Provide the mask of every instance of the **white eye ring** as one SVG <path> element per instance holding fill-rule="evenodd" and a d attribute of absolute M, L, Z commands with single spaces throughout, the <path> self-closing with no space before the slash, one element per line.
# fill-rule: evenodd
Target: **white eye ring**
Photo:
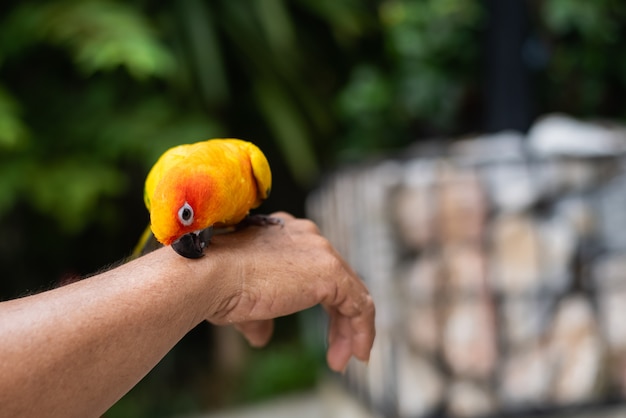
<path fill-rule="evenodd" d="M 190 226 L 193 223 L 194 219 L 194 213 L 193 209 L 189 203 L 185 202 L 178 212 L 178 218 L 182 225 L 186 226 Z"/>

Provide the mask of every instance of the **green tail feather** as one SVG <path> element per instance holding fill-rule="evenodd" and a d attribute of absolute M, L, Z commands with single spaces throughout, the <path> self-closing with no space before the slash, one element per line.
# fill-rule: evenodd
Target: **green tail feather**
<path fill-rule="evenodd" d="M 153 234 L 149 225 L 142 234 L 131 255 L 130 259 L 134 259 L 153 251 L 163 246 L 162 244 L 157 241 Z"/>

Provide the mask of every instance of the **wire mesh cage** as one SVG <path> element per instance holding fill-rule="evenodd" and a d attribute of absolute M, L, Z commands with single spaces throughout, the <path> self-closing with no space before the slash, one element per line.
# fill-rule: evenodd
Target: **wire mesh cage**
<path fill-rule="evenodd" d="M 598 407 L 620 401 L 626 389 L 626 224 L 626 131 L 622 127 L 581 122 L 558 115 L 539 120 L 526 136 L 511 132 L 453 142 L 433 153 L 410 149 L 402 159 L 390 159 L 337 171 L 308 199 L 308 213 L 368 285 L 377 306 L 377 337 L 369 364 L 352 363 L 343 379 L 350 391 L 382 416 L 417 417 L 435 416 L 458 417 L 505 416 Z"/>

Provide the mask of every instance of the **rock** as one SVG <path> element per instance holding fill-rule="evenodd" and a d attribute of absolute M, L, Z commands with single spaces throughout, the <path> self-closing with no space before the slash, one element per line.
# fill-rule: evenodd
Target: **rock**
<path fill-rule="evenodd" d="M 520 212 L 529 208 L 536 203 L 540 196 L 540 190 L 536 185 L 529 169 L 528 163 L 524 161 L 518 161 L 505 164 L 494 164 L 484 167 L 481 171 L 483 180 L 486 186 L 488 195 L 495 208 L 504 213 L 515 213 Z"/>
<path fill-rule="evenodd" d="M 406 308 L 406 315 L 403 319 L 405 325 L 407 341 L 412 347 L 427 353 L 433 354 L 440 348 L 440 329 L 438 309 L 435 304 L 422 304 L 420 305 L 412 305 Z"/>
<path fill-rule="evenodd" d="M 589 301 L 582 296 L 571 296 L 561 302 L 555 315 L 549 338 L 548 348 L 554 361 L 554 386 L 552 390 L 552 397 L 555 402 L 562 405 L 576 403 L 583 403 L 592 401 L 595 397 L 595 392 L 598 386 L 603 360 L 603 349 L 594 315 Z"/>
<path fill-rule="evenodd" d="M 449 385 L 447 396 L 447 411 L 450 416 L 460 418 L 486 416 L 493 414 L 496 409 L 496 403 L 493 395 L 485 386 L 469 380 L 458 380 Z"/>
<path fill-rule="evenodd" d="M 588 160 L 571 159 L 567 160 L 561 160 L 557 162 L 557 166 L 558 170 L 555 174 L 554 181 L 557 190 L 561 192 L 579 192 L 589 190 L 596 186 L 598 182 L 601 173 L 598 164 Z"/>
<path fill-rule="evenodd" d="M 356 394 L 366 395 L 370 403 L 378 408 L 388 409 L 390 407 L 395 409 L 396 397 L 395 391 L 397 379 L 395 358 L 396 342 L 387 331 L 383 327 L 382 331 L 377 329 L 377 337 L 372 348 L 369 361 L 367 364 L 352 358 L 344 375 L 344 379 L 350 384 Z"/>
<path fill-rule="evenodd" d="M 446 299 L 455 299 L 463 297 L 473 297 L 486 295 L 487 291 L 486 263 L 485 256 L 481 247 L 472 245 L 451 245 L 443 248 L 443 254 L 446 278 Z"/>
<path fill-rule="evenodd" d="M 550 218 L 539 222 L 537 229 L 538 233 L 539 255 L 539 273 L 541 280 L 541 288 L 542 296 L 553 295 L 563 292 L 569 287 L 573 279 L 572 272 L 572 267 L 578 241 L 576 232 L 573 226 L 564 218 L 558 214 Z"/>
<path fill-rule="evenodd" d="M 551 369 L 548 354 L 541 345 L 535 344 L 525 348 L 511 351 L 505 360 L 501 369 L 499 389 L 499 399 L 504 409 L 510 411 L 525 411 L 544 404 L 548 399 L 550 387 Z"/>
<path fill-rule="evenodd" d="M 626 269 L 626 253 L 614 253 L 603 257 L 595 261 L 592 269 L 591 286 L 595 289 L 598 311 L 598 316 L 602 335 L 607 347 L 607 368 L 609 372 L 610 382 L 615 386 L 620 388 L 622 394 L 626 394 L 626 326 L 624 326 L 624 318 L 626 318 L 626 278 L 623 273 Z"/>
<path fill-rule="evenodd" d="M 465 139 L 454 142 L 450 147 L 450 154 L 453 159 L 463 165 L 480 165 L 494 163 L 517 161 L 525 158 L 526 154 L 524 135 L 516 131 L 502 131 L 496 133 L 474 137 L 470 139 Z"/>
<path fill-rule="evenodd" d="M 615 171 L 615 163 L 610 164 L 606 161 L 601 162 L 584 159 L 563 158 L 559 159 L 550 158 L 532 162 L 532 175 L 534 183 L 538 189 L 538 194 L 544 199 L 558 199 L 567 193 L 578 193 L 593 190 L 604 177 L 611 174 L 606 172 Z"/>
<path fill-rule="evenodd" d="M 492 308 L 486 298 L 462 298 L 452 301 L 447 307 L 443 327 L 443 357 L 455 375 L 480 379 L 486 379 L 492 372 L 498 359 L 496 343 L 495 324 Z"/>
<path fill-rule="evenodd" d="M 544 298 L 547 294 L 554 295 L 567 289 L 572 283 L 572 264 L 578 244 L 577 232 L 574 225 L 560 214 L 538 221 L 526 215 L 502 215 L 494 220 L 492 227 L 492 246 L 493 250 L 491 278 L 494 288 L 506 295 L 515 295 L 532 298 L 540 292 Z"/>
<path fill-rule="evenodd" d="M 626 193 L 623 192 L 626 190 L 626 174 L 616 177 L 606 184 L 598 194 L 597 202 L 599 213 L 598 217 L 599 221 L 600 231 L 602 235 L 602 243 L 610 250 L 622 252 L 626 251 L 626 235 L 623 230 L 626 230 Z"/>
<path fill-rule="evenodd" d="M 507 409 L 522 410 L 538 406 L 561 405 L 593 401 L 600 382 L 603 360 L 603 349 L 597 326 L 590 303 L 583 296 L 571 296 L 564 299 L 558 306 L 544 340 L 513 349 L 507 358 L 502 369 L 500 398 Z"/>
<path fill-rule="evenodd" d="M 429 161 L 419 160 L 410 164 L 406 167 L 403 185 L 393 196 L 391 208 L 396 229 L 401 241 L 409 248 L 418 250 L 431 245 L 436 241 L 436 230 L 437 202 L 432 197 L 435 190 L 435 181 L 436 163 Z"/>
<path fill-rule="evenodd" d="M 397 379 L 397 400 L 398 415 L 401 417 L 417 417 L 424 416 L 432 412 L 442 402 L 444 395 L 445 382 L 442 376 L 430 361 L 411 352 L 407 347 L 401 343 L 398 345 L 397 358 L 397 367 L 396 371 Z"/>
<path fill-rule="evenodd" d="M 547 299 L 539 297 L 513 297 L 503 297 L 501 301 L 500 308 L 501 331 L 503 342 L 507 348 L 519 349 L 538 342 L 544 333 L 551 318 L 551 299 Z"/>
<path fill-rule="evenodd" d="M 529 148 L 537 155 L 542 157 L 567 156 L 587 157 L 610 156 L 626 151 L 626 135 L 623 127 L 602 125 L 594 123 L 580 121 L 564 115 L 554 114 L 545 117 L 536 122 L 530 129 L 528 133 Z"/>
<path fill-rule="evenodd" d="M 440 302 L 438 298 L 440 291 L 442 279 L 441 264 L 439 258 L 434 254 L 428 254 L 413 262 L 404 274 L 405 284 L 402 288 L 402 293 L 397 300 L 402 301 L 404 308 L 404 315 L 402 319 L 405 327 L 408 341 L 412 347 L 433 353 L 440 348 Z"/>
<path fill-rule="evenodd" d="M 506 295 L 516 295 L 520 296 L 535 291 L 540 287 L 541 281 L 539 273 L 539 236 L 535 224 L 531 218 L 525 215 L 510 215 L 501 215 L 494 219 L 492 226 L 491 239 L 492 253 L 490 275 L 490 281 L 496 290 Z"/>
<path fill-rule="evenodd" d="M 473 170 L 454 168 L 449 164 L 442 170 L 437 186 L 439 237 L 443 245 L 465 243 L 477 243 L 483 238 L 486 210 L 486 202 L 482 186 L 477 175 Z"/>
<path fill-rule="evenodd" d="M 624 273 L 626 270 L 626 253 L 617 253 L 605 256 L 595 261 L 592 271 L 592 282 L 591 284 L 596 291 L 600 322 L 603 334 L 608 344 L 609 349 L 615 353 L 623 352 L 626 353 L 626 326 L 624 326 L 624 318 L 626 318 L 626 277 Z"/>
<path fill-rule="evenodd" d="M 588 200 L 578 195 L 564 197 L 555 203 L 555 217 L 568 224 L 574 232 L 576 240 L 590 239 L 596 233 L 597 229 L 597 215 Z"/>

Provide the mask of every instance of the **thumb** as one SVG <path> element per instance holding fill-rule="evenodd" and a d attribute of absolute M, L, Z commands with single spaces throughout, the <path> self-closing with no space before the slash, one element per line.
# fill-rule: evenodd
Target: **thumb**
<path fill-rule="evenodd" d="M 274 321 L 270 319 L 271 320 L 258 320 L 238 323 L 234 325 L 235 329 L 242 333 L 251 346 L 256 347 L 261 347 L 267 344 L 272 335 L 274 326 Z"/>

